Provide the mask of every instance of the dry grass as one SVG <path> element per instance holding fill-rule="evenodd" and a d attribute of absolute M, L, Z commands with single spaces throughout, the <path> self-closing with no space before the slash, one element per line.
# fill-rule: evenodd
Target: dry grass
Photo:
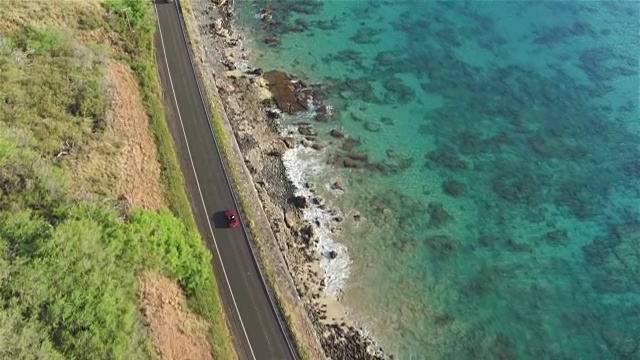
<path fill-rule="evenodd" d="M 0 9 L 0 18 L 4 21 L 0 22 L 0 33 L 16 29 L 28 24 L 47 27 L 65 28 L 73 31 L 78 39 L 83 42 L 108 42 L 111 48 L 119 51 L 122 47 L 118 36 L 103 27 L 103 21 L 104 9 L 97 0 L 56 0 L 52 1 L 38 0 L 3 0 Z"/>
<path fill-rule="evenodd" d="M 195 315 L 187 308 L 186 299 L 180 288 L 172 281 L 165 277 L 150 273 L 144 273 L 138 277 L 142 302 L 142 311 L 150 330 L 153 343 L 159 351 L 160 360 L 213 360 L 210 346 L 207 341 L 206 335 L 208 324 Z"/>
<path fill-rule="evenodd" d="M 157 149 L 148 125 L 148 119 L 141 98 L 135 76 L 127 65 L 111 60 L 108 65 L 110 78 L 113 83 L 113 90 L 111 96 L 111 106 L 114 113 L 114 128 L 116 132 L 124 141 L 118 160 L 119 165 L 118 188 L 120 193 L 124 194 L 132 206 L 152 210 L 158 210 L 165 206 L 161 181 L 161 174 L 158 160 Z"/>

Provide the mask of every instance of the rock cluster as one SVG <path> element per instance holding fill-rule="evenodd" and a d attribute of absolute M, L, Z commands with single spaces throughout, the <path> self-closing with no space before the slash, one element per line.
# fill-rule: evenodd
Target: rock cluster
<path fill-rule="evenodd" d="M 324 324 L 322 321 L 326 316 L 323 310 L 316 306 L 310 309 L 311 319 L 320 335 L 320 340 L 328 358 L 338 360 L 384 360 L 393 359 L 393 357 L 385 355 L 381 348 L 376 348 L 373 342 L 363 337 L 358 329 L 352 326 L 347 326 L 343 323 L 339 324 Z"/>
<path fill-rule="evenodd" d="M 274 70 L 265 72 L 262 76 L 268 82 L 268 87 L 272 94 L 278 107 L 283 111 L 289 114 L 291 114 L 309 109 L 309 104 L 312 98 L 312 89 L 306 87 L 304 83 L 300 81 L 293 81 L 293 76 L 281 71 Z"/>
<path fill-rule="evenodd" d="M 324 200 L 317 197 L 296 196 L 291 184 L 286 177 L 284 166 L 280 157 L 285 151 L 301 144 L 320 151 L 334 141 L 341 143 L 343 162 L 363 170 L 368 164 L 368 156 L 352 151 L 359 142 L 336 128 L 325 136 L 329 139 L 323 140 L 312 124 L 298 124 L 297 134 L 282 137 L 276 124 L 282 112 L 290 114 L 309 110 L 311 104 L 316 110 L 315 122 L 331 122 L 338 116 L 338 110 L 322 102 L 324 97 L 320 86 L 307 83 L 279 70 L 255 69 L 240 71 L 236 65 L 238 59 L 246 59 L 238 45 L 242 43 L 240 36 L 231 26 L 233 13 L 225 0 L 218 0 L 219 8 L 210 2 L 193 2 L 194 10 L 206 48 L 222 50 L 206 52 L 214 60 L 215 83 L 246 165 L 250 171 L 264 209 L 268 217 L 279 248 L 284 252 L 289 272 L 295 277 L 296 289 L 301 297 L 318 340 L 326 356 L 333 359 L 387 359 L 380 350 L 372 351 L 373 343 L 353 327 L 327 320 L 326 310 L 314 302 L 319 298 L 324 285 L 321 276 L 312 276 L 303 270 L 313 263 L 317 263 L 319 256 L 311 245 L 316 236 L 314 224 L 310 224 L 303 220 L 302 212 L 311 205 L 324 206 Z M 260 16 L 265 25 L 265 42 L 270 45 L 278 46 L 281 28 L 272 19 L 279 17 L 280 8 L 275 2 L 273 7 L 262 10 Z M 296 11 L 305 13 L 318 11 L 317 2 L 292 4 Z M 304 30 L 309 24 L 297 22 L 285 31 Z M 341 181 L 333 181 L 332 188 L 337 191 L 346 191 Z M 339 252 L 328 252 L 330 258 L 340 257 Z M 331 22 L 317 25 L 329 28 L 335 25 Z M 336 223 L 344 220 L 337 215 L 333 218 Z M 361 220 L 361 215 L 355 214 L 354 219 Z M 212 19 L 215 13 L 221 20 Z"/>

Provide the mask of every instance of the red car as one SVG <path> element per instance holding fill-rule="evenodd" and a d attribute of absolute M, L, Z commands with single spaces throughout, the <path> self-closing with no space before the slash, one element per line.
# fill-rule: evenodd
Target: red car
<path fill-rule="evenodd" d="M 225 211 L 225 217 L 229 228 L 234 228 L 238 226 L 238 220 L 234 210 L 229 210 Z"/>

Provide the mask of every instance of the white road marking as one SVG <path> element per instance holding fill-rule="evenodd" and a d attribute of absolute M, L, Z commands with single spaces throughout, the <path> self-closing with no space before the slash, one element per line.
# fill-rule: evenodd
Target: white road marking
<path fill-rule="evenodd" d="M 171 76 L 163 38 L 157 10 L 157 6 L 154 1 L 154 10 L 155 10 L 159 33 L 162 46 L 165 63 L 169 79 L 171 90 L 178 114 L 179 119 L 187 148 L 189 157 L 199 193 L 203 208 L 207 216 L 209 214 L 206 208 L 192 157 L 183 123 L 174 88 Z M 228 288 L 242 328 L 245 338 L 253 359 L 256 360 L 244 323 L 241 316 L 232 290 L 230 284 L 218 247 L 210 222 L 211 221 L 207 221 L 208 226 L 216 249 L 216 254 L 221 264 L 225 280 Z"/>

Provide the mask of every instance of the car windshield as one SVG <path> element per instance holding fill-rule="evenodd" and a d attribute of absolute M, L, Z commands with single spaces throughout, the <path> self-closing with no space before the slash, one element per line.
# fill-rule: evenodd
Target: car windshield
<path fill-rule="evenodd" d="M 235 217 L 232 213 L 231 215 L 230 213 L 229 218 L 231 220 L 235 219 Z"/>

